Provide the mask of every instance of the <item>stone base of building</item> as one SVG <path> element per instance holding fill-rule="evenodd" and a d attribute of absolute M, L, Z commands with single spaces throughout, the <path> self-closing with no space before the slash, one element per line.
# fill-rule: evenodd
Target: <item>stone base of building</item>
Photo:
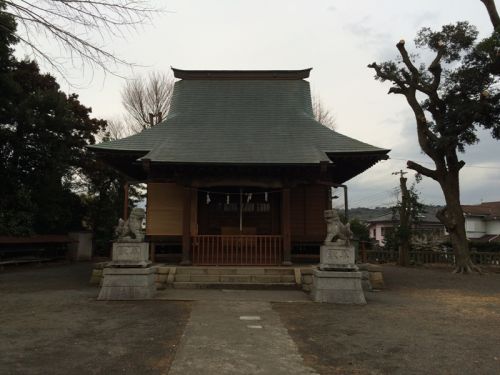
<path fill-rule="evenodd" d="M 324 271 L 316 269 L 313 273 L 313 285 L 311 295 L 315 302 L 319 302 L 343 304 L 366 304 L 366 300 L 362 288 L 362 276 L 361 272 L 335 271 Z"/>
<path fill-rule="evenodd" d="M 97 300 L 140 300 L 153 299 L 156 293 L 155 278 L 155 269 L 151 267 L 141 268 L 128 268 L 109 267 L 103 269 L 103 279 L 101 288 Z"/>

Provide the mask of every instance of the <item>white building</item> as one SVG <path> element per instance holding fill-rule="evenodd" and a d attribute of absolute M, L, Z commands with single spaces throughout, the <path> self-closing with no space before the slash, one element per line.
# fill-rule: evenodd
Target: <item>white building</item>
<path fill-rule="evenodd" d="M 399 214 L 394 215 L 391 213 L 375 218 L 367 220 L 370 238 L 375 239 L 380 246 L 384 246 L 386 235 L 390 234 L 399 223 Z M 414 224 L 413 229 L 415 233 L 424 234 L 422 233 L 429 234 L 431 233 L 441 235 L 445 235 L 444 225 L 439 222 L 434 213 L 425 213 L 419 218 L 418 222 Z"/>
<path fill-rule="evenodd" d="M 462 207 L 464 212 L 467 237 L 472 240 L 484 242 L 500 242 L 500 202 L 484 202 L 478 205 L 463 205 Z"/>

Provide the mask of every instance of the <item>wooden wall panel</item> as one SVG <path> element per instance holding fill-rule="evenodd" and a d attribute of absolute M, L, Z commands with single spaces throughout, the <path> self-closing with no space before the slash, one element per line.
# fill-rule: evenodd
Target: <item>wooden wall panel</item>
<path fill-rule="evenodd" d="M 306 187 L 306 194 L 305 231 L 308 236 L 321 237 L 319 238 L 326 236 L 326 223 L 324 219 L 324 212 L 327 208 L 326 193 L 326 186 L 322 185 L 311 185 Z"/>
<path fill-rule="evenodd" d="M 326 224 L 323 218 L 324 210 L 328 209 L 328 187 L 323 185 L 305 185 L 294 187 L 291 192 L 291 228 L 292 240 L 299 241 L 319 241 L 323 240 L 326 233 Z"/>
<path fill-rule="evenodd" d="M 291 189 L 290 225 L 292 237 L 295 236 L 301 236 L 305 235 L 305 222 L 304 218 L 305 212 L 305 186 L 298 186 Z"/>
<path fill-rule="evenodd" d="M 148 183 L 147 194 L 147 210 L 146 235 L 174 235 L 178 236 L 182 235 L 182 223 L 183 213 L 182 209 L 183 201 L 183 187 L 173 183 Z M 197 206 L 196 191 L 193 191 L 193 195 L 191 207 L 192 211 L 191 216 L 191 234 L 197 234 Z"/>

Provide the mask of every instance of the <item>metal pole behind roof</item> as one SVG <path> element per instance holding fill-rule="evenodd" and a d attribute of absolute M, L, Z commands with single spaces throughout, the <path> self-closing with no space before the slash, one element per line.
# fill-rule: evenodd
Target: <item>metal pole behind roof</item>
<path fill-rule="evenodd" d="M 349 222 L 348 207 L 348 190 L 346 185 L 342 185 L 342 186 L 344 189 L 344 203 L 345 213 L 345 217 L 347 221 L 348 222 Z"/>
<path fill-rule="evenodd" d="M 344 192 L 344 214 L 347 221 L 349 221 L 348 212 L 348 190 L 346 185 L 340 184 L 339 185 L 335 184 L 336 185 L 332 185 L 336 188 L 340 188 L 339 187 L 343 188 Z"/>

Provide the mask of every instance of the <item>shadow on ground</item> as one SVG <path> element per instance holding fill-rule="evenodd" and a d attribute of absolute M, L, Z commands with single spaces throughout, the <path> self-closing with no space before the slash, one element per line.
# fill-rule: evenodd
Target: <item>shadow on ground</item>
<path fill-rule="evenodd" d="M 12 270 L 0 274 L 0 319 L 0 374 L 163 374 L 167 373 L 190 312 L 190 304 L 186 302 L 152 301 L 124 302 L 105 302 L 95 301 L 99 289 L 88 285 L 91 269 L 91 264 L 73 264 L 69 265 L 53 265 Z"/>
<path fill-rule="evenodd" d="M 417 269 L 405 269 L 393 266 L 384 266 L 384 273 L 387 289 L 383 291 L 367 293 L 368 306 L 347 306 L 323 304 L 291 304 L 274 303 L 273 308 L 279 312 L 281 319 L 296 343 L 307 365 L 312 367 L 322 374 L 500 374 L 500 274 L 472 275 L 453 275 L 449 270 Z"/>

